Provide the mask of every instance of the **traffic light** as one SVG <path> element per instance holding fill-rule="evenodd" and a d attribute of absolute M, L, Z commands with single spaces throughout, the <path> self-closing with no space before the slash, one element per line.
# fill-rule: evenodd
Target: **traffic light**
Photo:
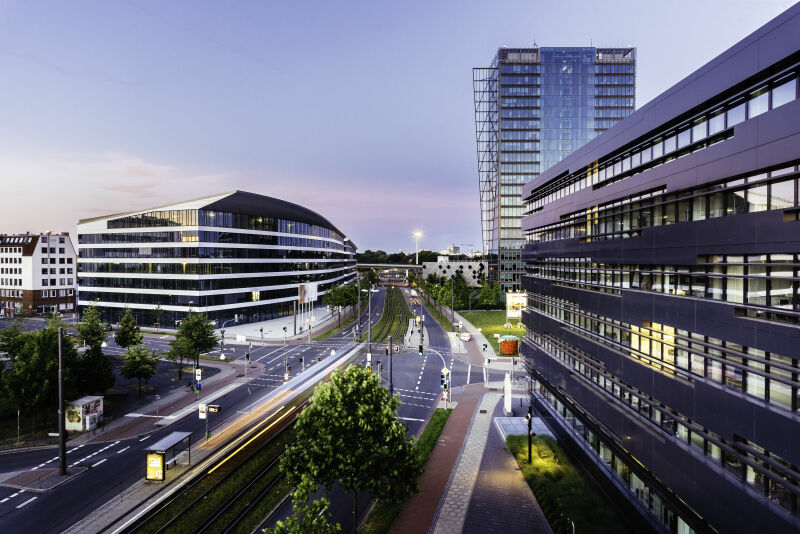
<path fill-rule="evenodd" d="M 248 351 L 245 356 L 247 362 L 249 363 L 250 361 L 250 354 Z"/>
<path fill-rule="evenodd" d="M 303 356 L 299 357 L 299 363 L 302 364 L 303 362 L 303 357 L 301 357 Z"/>
<path fill-rule="evenodd" d="M 423 346 L 421 343 L 418 348 L 419 356 L 423 356 Z"/>
<path fill-rule="evenodd" d="M 485 351 L 486 351 L 487 347 L 487 345 L 485 342 L 482 346 L 482 350 Z"/>
<path fill-rule="evenodd" d="M 285 325 L 283 328 L 284 333 L 288 332 L 287 331 L 287 327 Z"/>
<path fill-rule="evenodd" d="M 440 379 L 441 387 L 443 390 L 446 389 L 446 378 L 445 374 L 440 374 Z"/>

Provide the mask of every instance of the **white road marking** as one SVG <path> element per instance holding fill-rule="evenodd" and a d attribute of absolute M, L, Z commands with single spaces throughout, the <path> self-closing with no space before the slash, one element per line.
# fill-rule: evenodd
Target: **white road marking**
<path fill-rule="evenodd" d="M 38 498 L 39 497 L 35 496 L 22 503 L 16 507 L 17 509 L 21 508 Z"/>
<path fill-rule="evenodd" d="M 468 385 L 470 382 L 471 368 L 471 364 L 468 365 L 468 370 L 466 382 Z"/>
<path fill-rule="evenodd" d="M 149 435 L 142 438 L 137 441 L 141 442 L 145 440 L 149 439 L 150 435 Z"/>
<path fill-rule="evenodd" d="M 0 499 L 0 503 L 3 503 L 9 500 L 9 497 L 7 497 L 1 500 Z"/>
<path fill-rule="evenodd" d="M 118 451 L 117 450 L 117 454 L 119 454 L 130 448 L 130 446 L 127 446 L 122 449 Z"/>
<path fill-rule="evenodd" d="M 424 422 L 424 419 L 411 418 L 405 417 L 398 417 L 398 419 L 402 420 L 415 421 Z"/>
<path fill-rule="evenodd" d="M 95 467 L 101 464 L 107 460 L 107 458 L 105 458 L 94 464 L 90 467 Z"/>

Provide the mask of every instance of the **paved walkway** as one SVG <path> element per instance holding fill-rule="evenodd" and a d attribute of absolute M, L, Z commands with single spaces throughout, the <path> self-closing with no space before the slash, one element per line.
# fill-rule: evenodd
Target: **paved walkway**
<path fill-rule="evenodd" d="M 491 425 L 480 465 L 464 520 L 463 534 L 481 534 L 491 532 L 524 532 L 553 534 L 549 525 L 530 488 L 518 468 L 517 462 L 505 447 L 505 441 L 495 425 Z M 494 411 L 494 418 L 502 417 L 502 402 L 497 402 Z"/>

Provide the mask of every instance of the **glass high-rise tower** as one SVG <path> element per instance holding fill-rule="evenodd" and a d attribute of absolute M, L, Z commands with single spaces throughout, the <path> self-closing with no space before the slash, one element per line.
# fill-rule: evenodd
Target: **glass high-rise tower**
<path fill-rule="evenodd" d="M 500 283 L 503 290 L 520 290 L 524 264 L 521 259 L 521 249 L 524 243 L 521 227 L 524 210 L 521 194 L 522 186 L 601 133 L 632 112 L 635 104 L 635 48 L 503 48 L 499 49 L 490 67 L 473 68 L 473 75 L 483 246 L 489 262 L 489 279 Z"/>

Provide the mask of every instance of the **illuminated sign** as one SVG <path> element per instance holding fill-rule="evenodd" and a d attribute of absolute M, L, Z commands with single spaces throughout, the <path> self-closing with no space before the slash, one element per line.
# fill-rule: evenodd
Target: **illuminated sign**
<path fill-rule="evenodd" d="M 165 480 L 164 460 L 164 455 L 160 453 L 147 453 L 146 476 L 146 480 L 163 481 Z"/>
<path fill-rule="evenodd" d="M 522 318 L 522 311 L 525 307 L 527 303 L 527 294 L 524 292 L 519 292 L 515 293 L 509 291 L 506 295 L 507 313 L 507 318 Z"/>

